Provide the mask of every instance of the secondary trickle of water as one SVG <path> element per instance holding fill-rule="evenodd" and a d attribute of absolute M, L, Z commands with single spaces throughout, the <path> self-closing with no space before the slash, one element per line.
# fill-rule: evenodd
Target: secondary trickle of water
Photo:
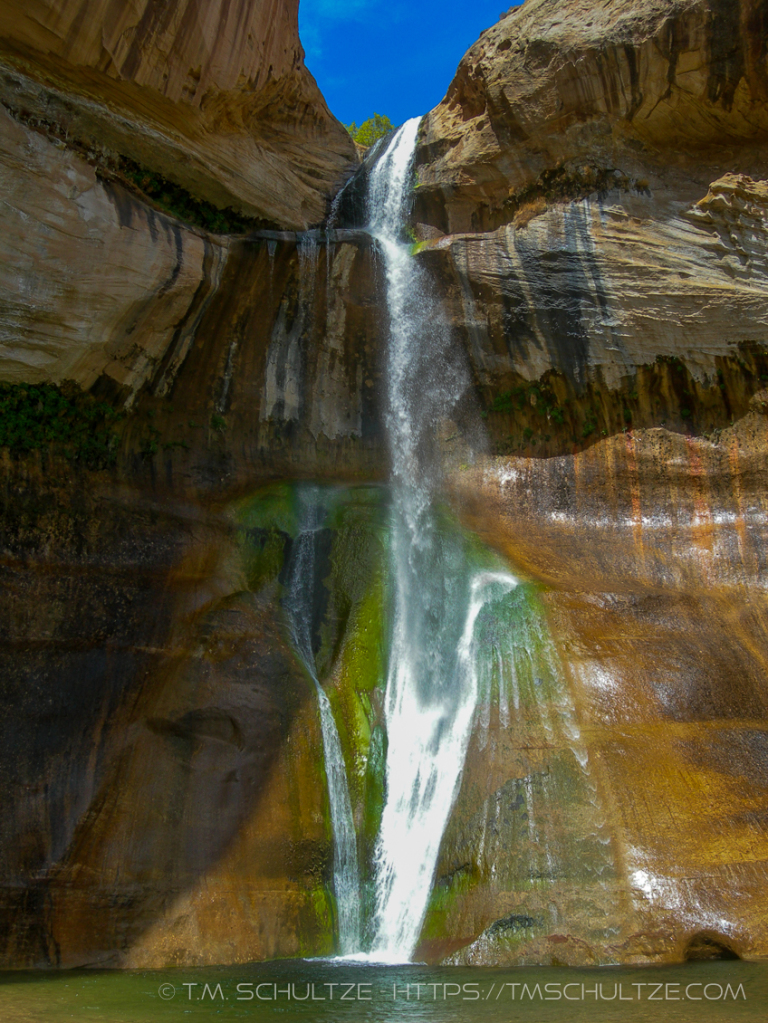
<path fill-rule="evenodd" d="M 357 846 L 344 758 L 330 702 L 317 677 L 312 639 L 314 595 L 316 578 L 316 544 L 318 533 L 322 526 L 322 514 L 315 490 L 311 488 L 305 496 L 305 504 L 300 531 L 294 542 L 289 566 L 284 603 L 295 647 L 314 682 L 318 697 L 334 846 L 334 890 L 337 906 L 339 951 L 343 955 L 357 951 L 361 944 L 360 891 Z"/>
<path fill-rule="evenodd" d="M 385 707 L 387 737 L 386 798 L 375 856 L 376 892 L 370 958 L 385 961 L 408 961 L 416 947 L 427 906 L 441 840 L 459 783 L 478 695 L 474 625 L 483 604 L 516 586 L 515 578 L 503 572 L 473 572 L 460 536 L 449 528 L 441 528 L 434 502 L 441 464 L 434 446 L 437 424 L 450 417 L 470 382 L 463 359 L 421 270 L 401 237 L 419 119 L 412 119 L 401 128 L 371 172 L 369 191 L 369 229 L 381 248 L 385 263 L 390 331 L 387 372 L 388 386 L 386 424 L 393 478 L 390 538 L 395 601 Z"/>
<path fill-rule="evenodd" d="M 230 343 L 228 351 L 222 386 L 219 399 L 216 405 L 217 412 L 222 413 L 226 411 L 227 404 L 234 366 L 234 361 L 237 349 L 237 342 L 234 338 Z"/>
<path fill-rule="evenodd" d="M 298 237 L 299 289 L 298 299 L 294 311 L 288 296 L 284 295 L 274 323 L 266 362 L 264 389 L 260 420 L 297 421 L 300 417 L 304 400 L 304 384 L 307 344 L 314 300 L 319 260 L 318 232 L 306 232 Z M 274 268 L 270 254 L 271 273 Z"/>

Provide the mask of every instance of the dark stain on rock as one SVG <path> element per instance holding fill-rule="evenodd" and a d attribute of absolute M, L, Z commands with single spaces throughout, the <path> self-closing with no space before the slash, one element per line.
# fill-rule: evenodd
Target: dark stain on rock
<path fill-rule="evenodd" d="M 512 148 L 527 141 L 529 136 L 520 123 L 518 115 L 503 89 L 488 99 L 488 108 L 499 143 L 505 147 Z"/>
<path fill-rule="evenodd" d="M 102 180 L 102 185 L 107 193 L 115 208 L 118 222 L 121 228 L 131 229 L 133 225 L 133 218 L 136 211 L 136 203 L 132 196 L 122 187 L 117 183 L 107 180 Z M 152 225 L 148 218 L 148 225 L 152 230 Z M 149 215 L 150 211 L 148 206 L 145 211 Z"/>
<path fill-rule="evenodd" d="M 707 85 L 707 94 L 710 102 L 722 105 L 726 111 L 732 110 L 736 90 L 745 72 L 745 58 L 742 34 L 740 3 L 736 0 L 710 0 L 711 8 L 711 19 L 709 28 L 710 70 Z"/>
<path fill-rule="evenodd" d="M 175 259 L 171 273 L 166 281 L 162 284 L 157 293 L 157 297 L 161 297 L 170 291 L 178 279 L 183 263 L 183 239 L 180 226 L 178 223 L 172 221 L 165 224 L 166 232 L 173 234 Z M 148 218 L 154 223 L 155 216 L 152 210 L 148 210 Z M 153 234 L 153 241 L 157 235 Z"/>
<path fill-rule="evenodd" d="M 204 250 L 202 275 L 189 306 L 176 325 L 171 342 L 155 370 L 150 383 L 150 390 L 154 392 L 161 390 L 172 392 L 172 386 L 176 375 L 184 361 L 185 349 L 191 341 L 202 317 L 214 294 L 218 282 L 214 277 L 214 270 L 216 254 L 213 243 L 207 237 L 203 239 Z M 183 253 L 181 233 L 176 225 L 175 229 L 177 259 L 173 277 L 175 282 L 183 264 Z"/>
<path fill-rule="evenodd" d="M 635 49 L 632 45 L 626 44 L 623 48 L 629 74 L 630 84 L 630 101 L 627 109 L 626 116 L 629 121 L 633 119 L 636 113 L 642 105 L 644 97 L 640 85 L 640 80 L 637 62 L 637 55 Z"/>
<path fill-rule="evenodd" d="M 330 595 L 326 582 L 332 570 L 331 558 L 334 536 L 334 531 L 327 528 L 319 528 L 312 534 L 313 542 L 312 578 L 305 582 L 310 602 L 310 634 L 312 654 L 316 657 L 322 645 L 322 630 L 326 620 Z M 289 585 L 294 567 L 292 561 L 292 557 L 298 538 L 289 538 L 285 547 L 284 563 L 279 576 L 279 582 L 284 588 Z M 317 508 L 315 512 L 321 522 L 325 517 L 325 510 Z"/>
<path fill-rule="evenodd" d="M 600 78 L 603 96 L 609 113 L 614 115 L 621 107 L 619 92 L 619 78 L 614 68 L 604 55 L 598 52 L 595 57 L 595 62 Z M 594 116 L 595 110 L 589 110 L 590 115 Z"/>
<path fill-rule="evenodd" d="M 49 895 L 42 884 L 34 883 L 28 887 L 17 884 L 10 885 L 0 892 L 0 957 L 6 950 L 6 955 L 21 960 L 30 960 L 39 966 L 48 968 L 60 966 L 60 949 L 50 931 L 50 900 Z"/>
<path fill-rule="evenodd" d="M 585 379 L 589 350 L 588 334 L 583 323 L 583 308 L 593 304 L 593 296 L 589 288 L 582 254 L 564 251 L 541 252 L 537 247 L 531 247 L 519 231 L 515 236 L 515 246 L 533 297 L 530 322 L 536 322 L 547 345 L 552 365 L 578 384 Z M 578 225 L 573 221 L 566 228 L 571 233 L 578 230 Z"/>
<path fill-rule="evenodd" d="M 486 934 L 489 936 L 501 936 L 525 930 L 529 930 L 541 925 L 541 921 L 524 914 L 513 914 L 506 917 L 498 919 L 487 928 Z"/>
<path fill-rule="evenodd" d="M 661 98 L 663 100 L 669 98 L 676 81 L 677 68 L 680 54 L 683 48 L 683 32 L 680 19 L 672 16 L 666 24 L 665 29 L 660 35 L 659 43 L 668 62 L 667 71 L 667 90 Z"/>
<path fill-rule="evenodd" d="M 715 961 L 720 960 L 733 961 L 741 958 L 733 948 L 726 938 L 709 932 L 700 932 L 691 938 L 684 952 L 685 961 Z"/>
<path fill-rule="evenodd" d="M 745 43 L 745 53 L 746 73 L 748 78 L 753 100 L 757 102 L 768 102 L 768 0 L 745 0 L 742 16 L 742 37 Z"/>
<path fill-rule="evenodd" d="M 742 778 L 754 793 L 768 789 L 768 731 L 744 726 L 723 728 L 712 732 L 705 747 L 699 742 L 679 740 L 678 745 L 688 761 L 707 770 L 714 770 L 735 778 Z"/>
<path fill-rule="evenodd" d="M 242 730 L 233 716 L 216 707 L 193 710 L 176 719 L 151 718 L 147 720 L 147 727 L 156 734 L 186 740 L 198 741 L 213 739 L 243 749 L 244 745 Z"/>

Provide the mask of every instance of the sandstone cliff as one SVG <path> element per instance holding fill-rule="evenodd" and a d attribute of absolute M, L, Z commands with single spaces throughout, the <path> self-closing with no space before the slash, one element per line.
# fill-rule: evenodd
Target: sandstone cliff
<path fill-rule="evenodd" d="M 584 3 L 529 0 L 487 31 L 465 57 L 446 97 L 423 123 L 413 215 L 420 251 L 451 301 L 453 320 L 464 337 L 497 451 L 550 457 L 496 456 L 471 469 L 454 458 L 454 494 L 473 528 L 548 586 L 544 597 L 558 640 L 592 784 L 578 784 L 567 765 L 573 739 L 553 734 L 553 705 L 524 702 L 505 726 L 503 708 L 493 706 L 475 737 L 454 817 L 444 840 L 432 924 L 422 952 L 473 964 L 634 962 L 687 957 L 702 933 L 747 957 L 764 956 L 765 829 L 757 823 L 768 797 L 762 776 L 765 711 L 764 560 L 765 354 L 768 349 L 765 197 L 768 168 L 766 32 L 768 5 L 752 2 Z"/>
<path fill-rule="evenodd" d="M 45 0 L 34 5 L 6 2 L 0 13 L 0 57 L 3 67 L 0 101 L 18 115 L 102 157 L 126 157 L 188 190 L 192 196 L 288 227 L 302 227 L 324 219 L 327 199 L 355 159 L 354 146 L 341 125 L 333 118 L 305 65 L 298 36 L 297 0 L 248 0 L 235 4 L 217 2 L 212 4 L 148 2 L 128 5 L 93 2 L 86 5 Z"/>
<path fill-rule="evenodd" d="M 678 962 L 710 938 L 749 958 L 766 957 L 766 779 L 765 480 L 768 363 L 765 4 L 639 0 L 635 4 L 527 1 L 470 50 L 446 99 L 424 122 L 413 221 L 422 260 L 454 326 L 473 383 L 456 421 L 437 424 L 450 495 L 464 522 L 512 563 L 538 601 L 541 636 L 553 636 L 552 678 L 529 677 L 483 707 L 443 849 L 419 957 L 478 963 Z M 87 156 L 55 145 L 56 131 L 16 112 L 6 130 L 13 224 L 38 223 L 27 247 L 10 240 L 27 291 L 5 287 L 14 320 L 7 375 L 19 380 L 77 377 L 103 393 L 135 394 L 114 467 L 94 474 L 43 452 L 2 458 L 2 719 L 0 774 L 7 796 L 0 825 L 0 961 L 4 966 L 226 962 L 329 952 L 332 946 L 331 845 L 314 690 L 288 643 L 279 599 L 296 524 L 293 482 L 325 479 L 324 501 L 337 509 L 325 534 L 317 616 L 320 672 L 340 722 L 362 852 L 369 854 L 379 799 L 386 608 L 381 566 L 386 543 L 383 426 L 386 323 L 376 251 L 358 231 L 295 233 L 264 230 L 235 241 L 183 226 L 97 175 Z M 72 29 L 72 50 L 52 40 L 44 87 L 68 90 L 62 67 L 78 52 L 92 62 L 75 95 L 145 96 L 158 123 L 165 100 L 204 118 L 206 104 L 171 74 L 167 89 L 124 41 L 91 39 Z M 19 34 L 12 73 L 34 94 Z M 21 152 L 34 168 L 42 194 L 24 191 Z M 92 124 L 89 105 L 76 101 L 73 125 Z M 142 80 L 119 81 L 111 53 Z M 209 72 L 229 96 L 238 84 Z"/>
<path fill-rule="evenodd" d="M 644 192 L 689 187 L 691 200 L 699 199 L 696 188 L 730 170 L 765 177 L 768 80 L 765 45 L 768 10 L 762 0 L 651 0 L 630 4 L 612 0 L 599 6 L 587 0 L 528 0 L 487 31 L 467 53 L 442 103 L 426 117 L 421 151 L 419 205 L 443 231 L 486 230 L 512 220 L 524 202 L 562 195 L 567 199 L 610 189 L 612 175 Z"/>
<path fill-rule="evenodd" d="M 145 383 L 164 392 L 184 358 L 227 258 L 227 241 L 220 235 L 236 226 L 241 232 L 262 222 L 301 228 L 323 220 L 329 199 L 357 157 L 347 133 L 331 114 L 304 63 L 297 27 L 297 3 L 251 1 L 241 4 L 139 4 L 5 3 L 0 10 L 0 153 L 3 203 L 0 272 L 0 379 L 13 381 L 74 380 L 88 388 L 100 377 L 107 391 L 129 401 Z"/>
<path fill-rule="evenodd" d="M 591 380 L 611 390 L 627 383 L 624 405 L 636 426 L 653 421 L 626 398 L 637 393 L 636 370 L 660 358 L 681 360 L 698 382 L 714 385 L 724 357 L 763 351 L 768 334 L 765 280 L 767 141 L 765 30 L 768 7 L 756 2 L 571 3 L 529 1 L 488 30 L 465 56 L 443 102 L 427 116 L 422 129 L 413 220 L 423 248 L 453 296 L 453 319 L 462 326 L 488 398 L 554 372 L 570 380 L 570 390 L 582 393 Z M 681 415 L 666 408 L 655 422 Z"/>
<path fill-rule="evenodd" d="M 102 375 L 129 396 L 155 377 L 166 354 L 182 358 L 225 264 L 228 246 L 226 239 L 213 239 L 144 204 L 119 184 L 100 180 L 90 165 L 73 153 L 62 150 L 0 109 L 0 159 L 2 166 L 3 231 L 1 235 L 0 294 L 2 303 L 0 379 L 26 382 L 74 380 L 89 388 Z"/>
<path fill-rule="evenodd" d="M 578 784 L 566 765 L 575 737 L 552 734 L 558 708 L 522 703 L 506 727 L 494 706 L 486 733 L 475 736 L 454 818 L 444 843 L 440 872 L 448 883 L 462 863 L 476 864 L 477 886 L 462 894 L 459 884 L 441 929 L 465 947 L 452 953 L 451 961 L 480 964 L 682 961 L 702 932 L 745 958 L 764 958 L 767 940 L 764 878 L 768 844 L 762 820 L 768 801 L 765 779 L 766 690 L 765 577 L 767 420 L 763 412 L 751 412 L 713 441 L 655 429 L 606 438 L 579 455 L 545 459 L 495 458 L 454 474 L 454 484 L 471 526 L 546 585 L 545 600 L 583 743 L 591 784 Z M 469 935 L 484 920 L 479 937 Z"/>

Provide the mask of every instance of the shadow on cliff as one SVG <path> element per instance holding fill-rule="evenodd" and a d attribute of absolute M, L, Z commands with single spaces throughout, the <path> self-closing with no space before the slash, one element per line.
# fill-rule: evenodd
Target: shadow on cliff
<path fill-rule="evenodd" d="M 124 953 L 227 854 L 244 823 L 254 815 L 293 722 L 311 689 L 287 644 L 274 592 L 251 593 L 222 569 L 222 551 L 232 554 L 234 526 L 214 508 L 154 500 L 151 494 L 86 473 L 66 479 L 37 459 L 5 464 L 2 611 L 9 628 L 1 649 L 3 706 L 0 775 L 6 795 L 0 829 L 2 960 L 9 966 L 120 964 Z M 304 841 L 300 814 L 293 842 L 265 834 L 246 884 L 256 875 L 277 877 L 314 889 L 326 878 L 327 841 L 322 828 L 309 826 Z M 315 946 L 319 935 L 306 933 L 294 939 Z"/>

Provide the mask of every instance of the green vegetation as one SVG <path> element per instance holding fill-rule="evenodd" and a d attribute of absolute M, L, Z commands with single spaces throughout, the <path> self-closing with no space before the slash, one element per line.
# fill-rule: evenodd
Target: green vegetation
<path fill-rule="evenodd" d="M 679 357 L 675 356 L 658 354 L 656 357 L 656 364 L 659 365 L 668 364 L 677 371 L 681 373 L 685 371 L 685 365 Z M 722 375 L 722 371 L 718 370 L 718 375 Z"/>
<path fill-rule="evenodd" d="M 230 207 L 222 210 L 207 201 L 196 198 L 180 186 L 124 157 L 120 162 L 119 171 L 120 175 L 163 210 L 183 221 L 213 233 L 244 233 L 259 226 L 256 220 L 242 216 Z"/>
<path fill-rule="evenodd" d="M 395 127 L 388 117 L 374 113 L 373 118 L 369 118 L 358 127 L 355 122 L 344 126 L 357 144 L 364 147 L 370 147 L 377 141 L 392 132 Z"/>
<path fill-rule="evenodd" d="M 583 439 L 587 439 L 589 437 L 596 431 L 598 423 L 598 411 L 591 406 L 587 408 L 581 435 Z"/>
<path fill-rule="evenodd" d="M 489 411 L 493 412 L 504 413 L 512 412 L 514 408 L 513 403 L 512 391 L 505 391 L 495 397 L 490 407 Z"/>
<path fill-rule="evenodd" d="M 387 604 L 386 584 L 380 565 L 375 565 L 368 552 L 360 549 L 357 564 L 358 570 L 362 573 L 372 572 L 374 577 L 355 580 L 355 588 L 360 589 L 362 583 L 368 583 L 364 596 L 355 603 L 354 611 L 348 617 L 344 634 L 337 644 L 339 651 L 334 689 L 327 690 L 347 760 L 348 777 L 352 799 L 370 807 L 370 801 L 366 793 L 370 785 L 383 787 L 383 779 L 371 774 L 370 752 L 378 716 L 372 704 L 372 694 L 386 678 Z M 377 816 L 372 833 L 367 836 L 373 841 L 378 824 Z M 366 539 L 360 535 L 356 546 L 361 549 Z M 375 549 L 376 556 L 381 557 L 384 552 Z"/>
<path fill-rule="evenodd" d="M 528 404 L 535 410 L 537 414 L 562 425 L 565 420 L 565 410 L 560 406 L 554 393 L 547 384 L 521 386 L 502 392 L 495 396 L 487 412 L 492 413 L 504 413 L 508 414 L 523 411 Z"/>
<path fill-rule="evenodd" d="M 0 447 L 6 447 L 16 454 L 24 454 L 33 450 L 49 448 L 70 460 L 80 462 L 92 469 L 101 469 L 113 465 L 116 459 L 118 435 L 114 427 L 126 414 L 105 402 L 98 400 L 70 380 L 60 384 L 0 384 Z"/>

